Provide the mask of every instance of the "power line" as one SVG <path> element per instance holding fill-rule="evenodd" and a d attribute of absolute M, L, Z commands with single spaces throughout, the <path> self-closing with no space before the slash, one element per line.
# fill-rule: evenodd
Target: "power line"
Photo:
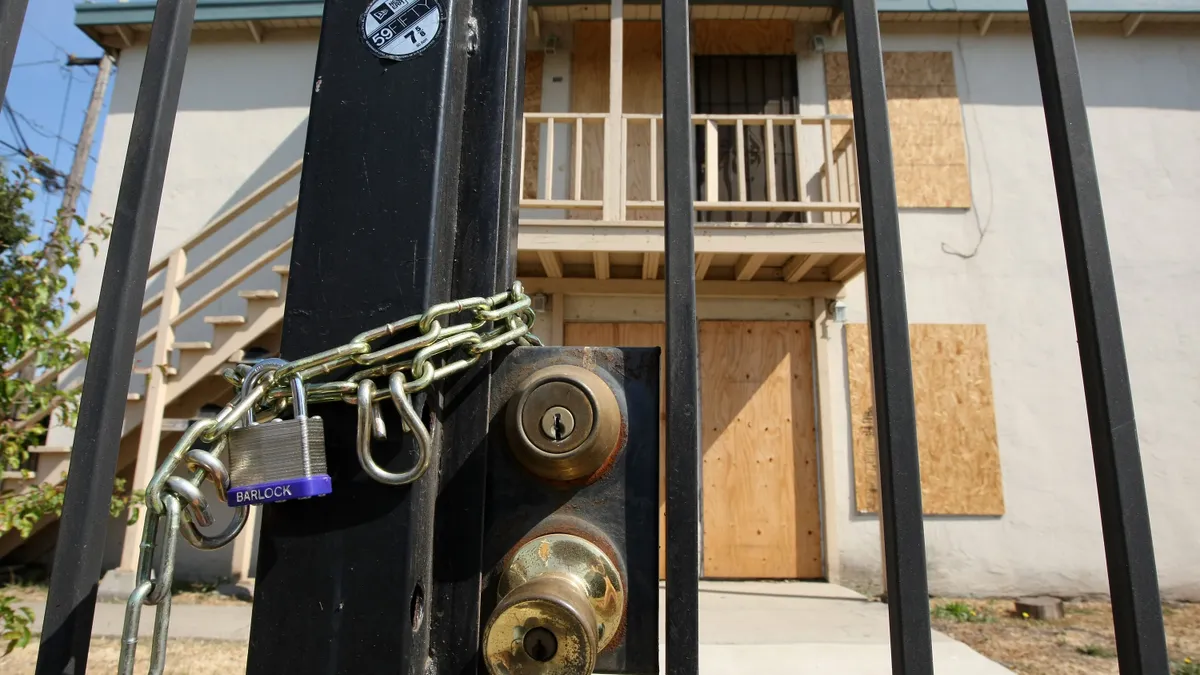
<path fill-rule="evenodd" d="M 10 113 L 30 127 L 33 132 L 48 139 L 59 141 L 68 145 L 73 149 L 77 146 L 77 142 L 63 136 L 62 131 L 65 124 L 65 117 L 72 85 L 69 82 L 63 105 L 58 133 L 52 133 L 39 123 L 13 108 L 6 100 L 4 104 L 6 111 Z M 19 139 L 28 147 L 28 144 L 20 134 L 19 129 L 14 128 L 14 135 L 18 135 Z M 97 158 L 89 153 L 89 159 L 94 162 L 98 162 Z M 55 156 L 59 150 L 56 142 Z M 10 126 L 14 123 L 10 121 Z"/>
<path fill-rule="evenodd" d="M 12 67 L 13 69 L 17 68 L 38 66 L 52 64 L 57 64 L 61 62 L 57 59 L 51 59 L 47 60 L 22 63 L 18 64 L 14 64 Z"/>

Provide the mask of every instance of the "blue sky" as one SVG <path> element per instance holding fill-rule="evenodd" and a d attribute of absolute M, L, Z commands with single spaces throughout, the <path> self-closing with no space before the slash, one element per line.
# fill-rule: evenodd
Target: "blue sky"
<path fill-rule="evenodd" d="M 69 171 L 96 72 L 96 67 L 68 67 L 64 65 L 69 54 L 85 57 L 99 56 L 103 51 L 74 25 L 74 0 L 30 0 L 5 99 L 17 115 L 18 135 L 6 117 L 0 124 L 0 152 L 9 166 L 22 161 L 12 148 L 20 148 L 26 143 L 36 153 L 50 159 L 53 166 L 65 174 Z M 41 227 L 45 227 L 44 218 L 53 218 L 61 200 L 61 195 L 40 193 L 29 211 Z M 91 184 L 95 163 L 94 158 L 90 163 L 78 207 L 79 213 L 86 216 L 90 193 L 85 189 Z M 90 154 L 95 158 L 99 150 L 103 127 L 103 115 Z"/>

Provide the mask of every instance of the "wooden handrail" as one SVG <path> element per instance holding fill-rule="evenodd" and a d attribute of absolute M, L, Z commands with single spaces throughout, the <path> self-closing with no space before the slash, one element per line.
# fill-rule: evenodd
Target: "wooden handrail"
<path fill-rule="evenodd" d="M 172 322 L 172 326 L 177 326 L 193 316 L 217 299 L 232 290 L 239 284 L 284 252 L 290 249 L 293 241 L 292 236 L 287 239 L 260 256 L 248 265 L 243 267 L 235 274 L 231 276 L 216 288 L 178 313 Z"/>
<path fill-rule="evenodd" d="M 185 255 L 263 200 L 267 196 L 298 175 L 302 168 L 303 160 L 298 160 L 208 223 L 185 242 L 172 250 L 149 267 L 148 274 L 150 278 L 166 269 L 169 261 L 181 252 Z M 257 223 L 185 276 L 176 287 L 180 290 L 189 285 L 296 210 L 297 200 L 293 198 L 286 205 L 264 220 Z M 97 307 L 93 306 L 75 317 L 59 330 L 65 334 L 71 334 L 95 318 Z M 32 363 L 36 355 L 31 352 L 4 369 L 3 377 L 10 377 Z M 143 317 L 162 305 L 163 293 L 158 292 L 144 301 L 141 311 Z M 83 361 L 80 359 L 61 369 L 41 373 L 33 382 L 41 384 Z M 138 337 L 135 348 L 142 349 L 153 342 L 157 333 L 156 327 Z M 211 293 L 202 298 L 203 304 L 195 303 L 187 310 L 193 315 L 214 299 Z"/>

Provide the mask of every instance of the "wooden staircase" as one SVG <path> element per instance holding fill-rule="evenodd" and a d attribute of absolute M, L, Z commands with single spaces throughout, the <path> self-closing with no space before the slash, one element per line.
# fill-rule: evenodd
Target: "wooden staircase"
<path fill-rule="evenodd" d="M 293 197 L 271 215 L 241 231 L 216 252 L 188 271 L 188 255 L 219 231 L 228 227 L 237 228 L 240 217 L 299 174 L 302 163 L 298 161 L 204 227 L 201 231 L 150 268 L 151 283 L 159 275 L 163 290 L 146 298 L 141 315 L 149 321 L 157 311 L 157 326 L 138 338 L 137 349 L 152 348 L 152 365 L 134 369 L 134 375 L 145 376 L 145 392 L 130 389 L 125 405 L 118 475 L 135 476 L 129 489 L 144 489 L 136 480 L 144 465 L 157 465 L 159 456 L 166 452 L 188 422 L 200 416 L 202 406 L 225 404 L 232 396 L 232 387 L 220 375 L 229 365 L 244 362 L 250 352 L 254 360 L 277 353 L 290 267 L 278 260 L 291 249 L 291 237 L 271 247 L 232 274 L 221 275 L 217 267 L 253 243 L 296 210 L 296 201 Z M 0 477 L 0 491 L 18 491 L 43 482 L 58 483 L 70 467 L 71 449 L 60 445 L 29 448 L 37 464 L 34 472 L 4 472 Z M 194 317 L 211 327 L 211 339 L 176 341 L 175 330 Z M 268 266 L 278 276 L 278 288 L 242 287 L 252 275 Z M 244 303 L 244 310 L 235 315 L 208 313 L 216 301 L 235 295 Z M 0 537 L 0 558 L 14 552 L 24 542 L 15 531 Z M 199 282 L 213 288 L 186 306 L 181 302 L 182 291 Z M 63 332 L 75 333 L 87 327 L 96 314 L 94 309 L 77 317 Z M 41 374 L 38 379 L 63 376 L 73 365 L 61 371 Z M 154 458 L 146 457 L 151 445 L 157 447 Z M 38 527 L 48 526 L 54 519 L 45 517 Z M 22 367 L 21 361 L 8 368 Z M 48 417 L 53 411 L 38 413 Z"/>

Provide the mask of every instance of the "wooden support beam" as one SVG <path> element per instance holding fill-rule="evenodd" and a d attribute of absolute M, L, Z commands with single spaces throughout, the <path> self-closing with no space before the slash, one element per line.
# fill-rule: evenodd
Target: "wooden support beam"
<path fill-rule="evenodd" d="M 258 538 L 258 527 L 257 518 L 259 507 L 251 506 L 246 523 L 240 536 L 234 540 L 232 548 L 232 567 L 231 571 L 235 582 L 255 577 L 252 565 L 252 555 L 256 539 Z"/>
<path fill-rule="evenodd" d="M 781 281 L 759 281 L 749 282 L 709 280 L 697 282 L 697 295 L 709 297 L 748 298 L 837 298 L 843 293 L 843 284 L 835 282 L 809 282 L 789 283 Z M 601 280 L 582 278 L 570 278 L 556 279 L 521 277 L 527 293 L 609 296 L 650 296 L 661 297 L 664 291 L 662 282 L 658 280 L 624 279 Z"/>
<path fill-rule="evenodd" d="M 601 251 L 592 252 L 596 279 L 605 280 L 610 278 L 610 264 L 608 252 Z"/>
<path fill-rule="evenodd" d="M 865 257 L 858 255 L 846 255 L 838 258 L 829 267 L 829 278 L 833 281 L 843 281 L 850 278 L 862 270 L 865 266 Z"/>
<path fill-rule="evenodd" d="M 711 253 L 701 253 L 696 256 L 696 261 L 695 265 L 696 269 L 696 279 L 699 281 L 704 279 L 711 264 L 713 258 L 715 254 Z"/>
<path fill-rule="evenodd" d="M 554 251 L 538 251 L 537 254 L 547 277 L 554 278 L 562 278 L 563 272 L 561 259 L 558 253 Z"/>
<path fill-rule="evenodd" d="M 164 276 L 164 290 L 143 407 L 139 440 L 132 479 L 134 485 L 146 486 L 157 467 L 160 441 L 169 394 L 167 381 L 171 353 L 174 346 L 174 323 L 181 305 L 180 283 L 186 275 L 187 257 L 183 249 L 176 249 L 171 255 Z M 121 548 L 120 569 L 129 571 L 135 569 L 139 559 L 142 530 L 147 519 L 144 515 L 129 526 Z"/>
<path fill-rule="evenodd" d="M 805 228 L 733 228 L 697 224 L 695 231 L 695 252 L 702 253 L 752 254 L 773 251 L 797 253 L 845 254 L 862 253 L 864 239 L 861 229 L 828 226 L 823 229 Z M 664 228 L 652 224 L 645 226 L 624 226 L 607 223 L 591 225 L 549 226 L 522 223 L 518 238 L 519 249 L 527 251 L 592 252 L 602 250 L 611 253 L 640 253 L 664 250 Z"/>
<path fill-rule="evenodd" d="M 659 266 L 660 252 L 645 252 L 643 259 L 642 275 L 643 279 L 656 279 Z"/>
<path fill-rule="evenodd" d="M 619 220 L 623 218 L 623 184 L 625 168 L 621 164 L 623 133 L 623 0 L 611 0 L 610 17 L 609 109 L 605 122 L 603 176 L 603 219 L 608 220 Z"/>
<path fill-rule="evenodd" d="M 783 275 L 786 282 L 793 283 L 798 282 L 814 267 L 825 257 L 819 254 L 811 254 L 809 255 L 797 255 L 790 258 L 784 266 L 783 271 Z"/>
<path fill-rule="evenodd" d="M 1133 35 L 1144 19 L 1146 14 L 1142 13 L 1134 13 L 1128 15 L 1123 19 L 1122 24 L 1123 35 L 1127 38 Z"/>
<path fill-rule="evenodd" d="M 768 254 L 755 254 L 743 255 L 737 262 L 735 266 L 735 278 L 740 281 L 752 280 L 755 274 L 765 261 Z"/>
<path fill-rule="evenodd" d="M 130 47 L 134 46 L 133 33 L 127 26 L 119 25 L 114 26 L 116 32 L 126 47 Z"/>
<path fill-rule="evenodd" d="M 263 28 L 256 22 L 252 20 L 246 21 L 246 23 L 250 33 L 255 43 L 261 44 L 263 40 Z"/>
<path fill-rule="evenodd" d="M 986 36 L 990 28 L 995 17 L 995 12 L 988 12 L 978 23 L 978 28 L 980 37 Z"/>

